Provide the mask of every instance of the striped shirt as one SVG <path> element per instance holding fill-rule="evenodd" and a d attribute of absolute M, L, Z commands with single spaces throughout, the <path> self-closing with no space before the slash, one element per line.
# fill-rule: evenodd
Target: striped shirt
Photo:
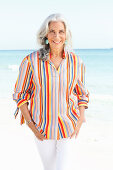
<path fill-rule="evenodd" d="M 19 74 L 15 86 L 13 96 L 13 100 L 15 100 L 17 104 L 17 108 L 14 114 L 15 119 L 19 111 L 20 106 L 27 102 L 30 106 L 30 115 L 35 124 L 36 128 L 48 139 L 56 139 L 58 140 L 62 138 L 67 138 L 71 136 L 75 129 L 78 120 L 80 116 L 79 110 L 79 106 L 85 106 L 85 108 L 88 108 L 88 103 L 89 99 L 88 95 L 88 91 L 85 87 L 85 66 L 79 56 L 72 51 L 68 51 L 64 50 L 64 57 L 59 66 L 58 71 L 51 60 L 44 61 L 39 59 L 39 51 L 35 51 L 30 54 L 23 59 L 19 68 Z M 25 121 L 23 116 L 21 112 L 21 126 Z M 50 60 L 50 52 L 49 54 L 49 58 Z"/>

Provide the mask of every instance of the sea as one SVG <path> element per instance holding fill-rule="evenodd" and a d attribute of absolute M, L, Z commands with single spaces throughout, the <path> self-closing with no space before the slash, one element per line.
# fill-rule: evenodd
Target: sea
<path fill-rule="evenodd" d="M 87 116 L 99 120 L 104 121 L 108 121 L 113 122 L 113 49 L 74 49 L 75 53 L 76 54 L 80 56 L 80 57 L 83 61 L 86 67 L 85 82 L 86 87 L 88 90 L 90 94 L 89 101 L 89 108 L 87 112 Z M 8 98 L 12 98 L 12 94 L 14 90 L 14 86 L 18 75 L 19 68 L 20 62 L 21 64 L 22 59 L 32 52 L 37 50 L 0 50 L 0 98 L 3 99 Z"/>

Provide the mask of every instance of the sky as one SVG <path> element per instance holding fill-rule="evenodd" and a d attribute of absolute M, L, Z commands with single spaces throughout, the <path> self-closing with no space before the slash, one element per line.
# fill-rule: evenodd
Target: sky
<path fill-rule="evenodd" d="M 54 13 L 62 13 L 67 20 L 72 33 L 72 40 L 74 49 L 84 49 L 113 48 L 113 1 L 111 0 L 73 0 L 17 0 L 9 0 L 11 1 L 5 0 L 0 1 L 0 50 L 33 49 L 38 49 L 39 45 L 37 44 L 36 35 L 38 30 L 45 19 L 50 15 Z"/>

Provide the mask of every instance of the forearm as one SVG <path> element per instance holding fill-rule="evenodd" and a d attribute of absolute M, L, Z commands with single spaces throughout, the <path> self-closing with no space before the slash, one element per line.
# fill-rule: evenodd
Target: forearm
<path fill-rule="evenodd" d="M 82 122 L 85 122 L 85 107 L 83 106 L 79 106 L 80 119 Z"/>
<path fill-rule="evenodd" d="M 33 121 L 29 123 L 28 126 L 33 132 L 38 139 L 42 141 L 44 139 L 46 139 L 46 137 L 41 134 L 37 129 L 35 126 L 35 124 L 33 120 L 32 120 Z M 31 120 L 31 119 L 30 112 L 29 112 L 27 103 L 26 103 L 21 106 L 20 107 L 21 112 L 25 119 L 27 121 Z"/>
<path fill-rule="evenodd" d="M 26 103 L 21 106 L 20 107 L 21 112 L 25 119 L 27 121 L 31 120 L 30 112 L 29 112 L 27 103 Z M 35 133 L 37 130 L 33 121 L 29 123 L 28 126 L 31 130 Z"/>

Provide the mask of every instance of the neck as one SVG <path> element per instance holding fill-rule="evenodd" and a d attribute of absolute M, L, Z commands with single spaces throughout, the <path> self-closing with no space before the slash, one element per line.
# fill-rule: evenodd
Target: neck
<path fill-rule="evenodd" d="M 61 49 L 50 49 L 51 55 L 53 57 L 61 57 L 62 59 L 64 49 L 63 48 Z"/>

